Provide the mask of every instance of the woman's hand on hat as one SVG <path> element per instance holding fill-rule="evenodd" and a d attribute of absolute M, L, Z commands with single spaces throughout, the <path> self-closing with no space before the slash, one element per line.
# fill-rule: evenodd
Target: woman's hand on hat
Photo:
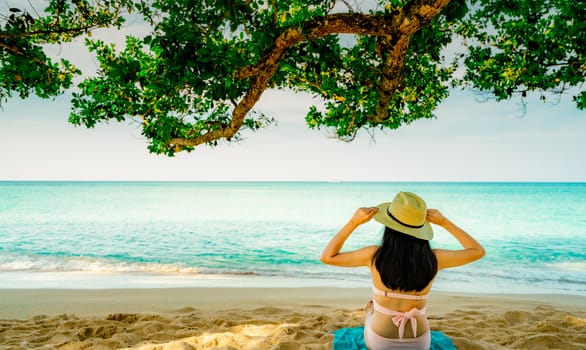
<path fill-rule="evenodd" d="M 431 223 L 439 226 L 443 226 L 448 220 L 439 210 L 435 209 L 427 209 L 427 220 Z"/>
<path fill-rule="evenodd" d="M 378 207 L 362 207 L 358 209 L 357 209 L 351 220 L 354 224 L 358 226 L 371 220 L 378 211 Z"/>

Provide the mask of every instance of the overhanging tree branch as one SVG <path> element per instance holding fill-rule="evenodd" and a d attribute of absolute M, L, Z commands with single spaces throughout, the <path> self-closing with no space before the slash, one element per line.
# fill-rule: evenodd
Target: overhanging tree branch
<path fill-rule="evenodd" d="M 239 131 L 246 128 L 256 130 L 271 122 L 264 115 L 254 113 L 253 108 L 267 88 L 277 87 L 318 94 L 323 98 L 323 105 L 310 107 L 304 118 L 309 128 L 332 128 L 337 138 L 349 140 L 360 130 L 395 129 L 419 119 L 435 117 L 434 110 L 449 94 L 449 86 L 467 87 L 492 94 L 499 100 L 509 99 L 520 91 L 569 91 L 563 87 L 584 90 L 586 13 L 581 2 L 558 0 L 543 2 L 527 0 L 385 0 L 367 13 L 359 13 L 346 0 L 231 0 L 215 2 L 200 0 L 115 0 L 76 1 L 46 0 L 47 9 L 33 17 L 18 9 L 0 18 L 0 97 L 16 92 L 24 99 L 31 94 L 46 98 L 59 94 L 72 86 L 74 75 L 82 73 L 64 58 L 61 68 L 52 62 L 44 45 L 67 42 L 96 27 L 119 28 L 128 17 L 121 17 L 125 9 L 130 13 L 137 11 L 150 26 L 150 34 L 129 34 L 122 50 L 106 40 L 87 40 L 88 49 L 95 54 L 100 66 L 98 72 L 82 81 L 72 99 L 71 123 L 91 127 L 100 122 L 128 120 L 128 116 L 143 117 L 142 132 L 149 142 L 149 151 L 170 155 L 203 143 L 214 145 L 220 140 L 237 140 Z M 450 63 L 442 52 L 456 36 L 469 41 Z M 586 109 L 586 91 L 579 91 L 572 96 L 579 109 Z M 459 68 L 465 68 L 464 76 L 456 76 Z M 340 11 L 346 8 L 348 13 L 332 13 L 334 8 Z M 352 41 L 342 34 L 356 35 Z"/>
<path fill-rule="evenodd" d="M 351 34 L 383 37 L 383 47 L 386 53 L 379 92 L 379 100 L 375 116 L 370 117 L 373 122 L 381 122 L 389 118 L 388 106 L 394 93 L 402 80 L 401 72 L 403 68 L 409 43 L 409 37 L 436 17 L 451 0 L 421 0 L 410 3 L 402 9 L 398 9 L 388 16 L 354 13 L 332 14 L 306 22 L 302 27 L 294 27 L 286 29 L 275 41 L 273 47 L 266 56 L 255 65 L 245 67 L 235 73 L 235 78 L 239 80 L 249 78 L 251 82 L 250 88 L 234 109 L 230 125 L 192 138 L 172 138 L 169 142 L 170 146 L 195 146 L 224 138 L 230 140 L 240 129 L 247 114 L 260 98 L 282 59 L 288 51 L 299 43 L 313 40 L 335 34 Z"/>
<path fill-rule="evenodd" d="M 0 47 L 1 47 L 10 52 L 16 55 L 30 58 L 33 62 L 38 64 L 41 65 L 46 65 L 46 62 L 39 59 L 40 58 L 32 57 L 28 56 L 25 52 L 21 51 L 18 47 L 14 46 L 8 45 L 0 41 Z"/>
<path fill-rule="evenodd" d="M 99 28 L 104 26 L 109 23 L 99 23 L 86 26 L 63 28 L 42 30 L 26 32 L 0 33 L 0 39 L 11 39 L 31 37 L 37 37 L 47 35 L 53 35 L 74 34 L 85 33 L 91 30 Z"/>

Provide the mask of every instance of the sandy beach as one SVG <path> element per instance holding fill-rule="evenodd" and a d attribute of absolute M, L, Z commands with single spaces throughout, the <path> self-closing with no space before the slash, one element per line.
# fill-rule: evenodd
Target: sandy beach
<path fill-rule="evenodd" d="M 333 339 L 331 332 L 339 328 L 360 326 L 363 322 L 361 307 L 368 299 L 369 290 L 356 288 L 177 288 L 171 289 L 54 290 L 0 290 L 0 349 L 147 349 L 151 350 L 190 349 L 330 349 Z M 429 298 L 428 313 L 432 329 L 441 331 L 450 336 L 458 349 L 586 349 L 586 297 L 557 295 L 496 295 L 456 294 L 435 292 Z"/>

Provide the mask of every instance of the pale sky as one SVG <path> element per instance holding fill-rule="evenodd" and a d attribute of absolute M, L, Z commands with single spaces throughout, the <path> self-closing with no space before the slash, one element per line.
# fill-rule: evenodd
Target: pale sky
<path fill-rule="evenodd" d="M 311 130 L 305 126 L 304 118 L 309 106 L 315 102 L 310 96 L 283 91 L 268 91 L 262 97 L 257 109 L 277 119 L 279 124 L 256 132 L 245 132 L 243 141 L 211 148 L 203 145 L 190 153 L 181 153 L 173 158 L 148 153 L 146 140 L 141 136 L 137 125 L 114 122 L 100 125 L 93 129 L 71 126 L 67 121 L 69 111 L 68 96 L 62 96 L 53 101 L 34 98 L 23 101 L 16 98 L 5 103 L 0 114 L 0 180 L 182 180 L 205 181 L 519 181 L 586 181 L 586 112 L 577 110 L 568 94 L 557 104 L 544 103 L 532 97 L 524 116 L 518 100 L 497 103 L 493 101 L 481 102 L 470 92 L 455 91 L 437 110 L 438 119 L 417 121 L 394 131 L 377 132 L 374 140 L 365 132 L 361 132 L 354 142 L 346 143 L 330 138 L 325 130 Z"/>

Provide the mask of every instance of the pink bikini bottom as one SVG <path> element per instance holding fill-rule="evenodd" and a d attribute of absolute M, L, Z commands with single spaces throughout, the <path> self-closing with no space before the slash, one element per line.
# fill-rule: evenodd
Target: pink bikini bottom
<path fill-rule="evenodd" d="M 372 314 L 368 316 L 365 321 L 364 336 L 367 347 L 372 350 L 394 349 L 404 349 L 429 350 L 431 346 L 431 333 L 428 331 L 419 337 L 409 338 L 403 338 L 404 329 L 407 322 L 411 321 L 414 335 L 417 333 L 417 325 L 415 317 L 425 315 L 425 309 L 422 310 L 414 309 L 408 312 L 399 312 L 387 309 L 374 302 L 374 309 L 388 315 L 394 316 L 393 321 L 399 328 L 400 339 L 388 338 L 380 336 L 371 329 Z"/>
<path fill-rule="evenodd" d="M 400 349 L 409 350 L 407 349 L 425 350 L 429 350 L 431 346 L 431 334 L 429 331 L 422 335 L 416 338 L 398 339 L 385 338 L 377 334 L 366 323 L 364 335 L 368 349 L 375 350 L 391 349 L 393 350 Z"/>

